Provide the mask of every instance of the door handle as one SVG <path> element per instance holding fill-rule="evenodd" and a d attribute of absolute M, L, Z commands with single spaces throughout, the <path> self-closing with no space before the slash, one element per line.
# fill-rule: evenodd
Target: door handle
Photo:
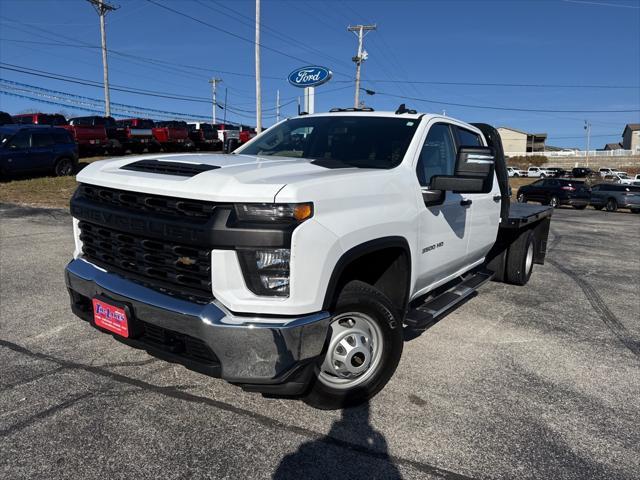
<path fill-rule="evenodd" d="M 472 200 L 468 199 L 463 199 L 465 200 L 461 200 L 460 203 L 461 206 L 470 206 L 472 204 Z"/>
<path fill-rule="evenodd" d="M 501 195 L 495 195 L 492 197 L 494 202 L 499 202 L 501 199 Z"/>

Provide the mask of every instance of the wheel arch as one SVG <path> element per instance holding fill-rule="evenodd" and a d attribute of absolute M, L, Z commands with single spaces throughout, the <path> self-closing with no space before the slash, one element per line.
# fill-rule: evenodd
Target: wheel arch
<path fill-rule="evenodd" d="M 328 283 L 322 309 L 331 310 L 342 287 L 350 280 L 361 280 L 375 287 L 387 295 L 399 312 L 403 315 L 410 297 L 411 273 L 411 254 L 408 241 L 403 236 L 390 236 L 371 240 L 355 246 L 346 251 L 338 260 L 334 267 Z M 398 281 L 399 277 L 403 281 Z"/>

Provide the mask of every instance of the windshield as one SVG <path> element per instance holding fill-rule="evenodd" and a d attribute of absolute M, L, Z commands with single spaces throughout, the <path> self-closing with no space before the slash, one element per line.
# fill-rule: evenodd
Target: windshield
<path fill-rule="evenodd" d="M 349 166 L 364 168 L 379 168 L 388 169 L 397 166 L 402 160 L 419 123 L 417 119 L 357 116 L 335 116 L 303 117 L 289 120 L 269 130 L 257 141 L 250 144 L 238 153 L 244 154 L 268 156 L 283 156 L 337 162 Z"/>

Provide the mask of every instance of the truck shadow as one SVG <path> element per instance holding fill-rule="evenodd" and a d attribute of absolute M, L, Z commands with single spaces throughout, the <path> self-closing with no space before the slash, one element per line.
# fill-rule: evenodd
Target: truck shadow
<path fill-rule="evenodd" d="M 328 434 L 315 440 L 304 443 L 294 452 L 284 457 L 281 461 L 273 475 L 274 480 L 345 478 L 370 480 L 374 478 L 401 479 L 401 474 L 388 452 L 387 442 L 384 436 L 370 425 L 370 408 L 368 403 L 355 407 L 343 409 L 341 418 L 334 422 Z"/>

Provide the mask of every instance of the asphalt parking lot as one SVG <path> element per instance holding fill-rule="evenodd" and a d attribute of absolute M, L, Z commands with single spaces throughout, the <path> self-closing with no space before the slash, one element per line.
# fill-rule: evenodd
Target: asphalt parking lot
<path fill-rule="evenodd" d="M 640 243 L 640 215 L 561 209 L 554 213 L 547 265 L 537 266 L 527 288 L 492 283 L 482 288 L 479 295 L 417 337 L 407 340 L 401 364 L 389 385 L 367 405 L 351 410 L 330 412 L 315 410 L 296 400 L 264 398 L 128 348 L 71 316 L 62 271 L 72 252 L 71 218 L 61 210 L 28 209 L 3 205 L 0 210 L 0 478 L 137 478 L 324 479 L 328 478 L 483 479 L 640 479 Z"/>

